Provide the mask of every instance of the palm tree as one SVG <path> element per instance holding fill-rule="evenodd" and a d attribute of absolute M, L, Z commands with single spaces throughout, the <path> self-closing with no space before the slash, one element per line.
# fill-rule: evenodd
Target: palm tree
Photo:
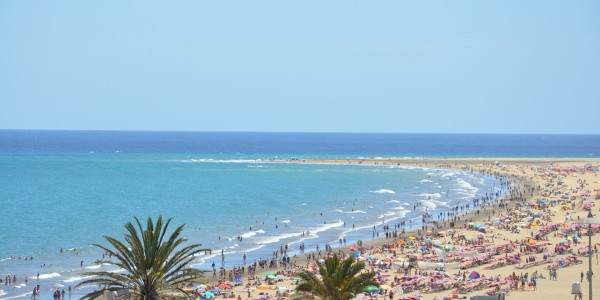
<path fill-rule="evenodd" d="M 112 264 L 125 271 L 121 274 L 103 271 L 95 272 L 87 272 L 82 275 L 94 277 L 78 284 L 77 287 L 88 285 L 101 285 L 101 289 L 87 294 L 82 299 L 94 299 L 102 295 L 106 291 L 111 291 L 127 290 L 131 299 L 144 299 L 148 300 L 161 299 L 161 291 L 183 291 L 179 288 L 179 284 L 192 282 L 202 275 L 202 271 L 187 267 L 194 260 L 194 255 L 205 250 L 200 248 L 201 244 L 195 244 L 183 246 L 187 239 L 179 237 L 185 225 L 178 226 L 171 235 L 167 237 L 167 232 L 171 219 L 163 223 L 163 219 L 160 215 L 155 225 L 149 216 L 145 230 L 139 219 L 135 217 L 137 227 L 129 221 L 125 226 L 128 233 L 124 235 L 125 243 L 108 236 L 103 236 L 114 249 L 109 248 L 99 244 L 92 244 L 107 253 L 109 257 L 113 257 L 116 261 L 106 260 L 101 263 Z"/>
<path fill-rule="evenodd" d="M 324 263 L 318 263 L 320 278 L 315 273 L 308 271 L 302 271 L 298 273 L 298 277 L 302 278 L 303 282 L 298 285 L 296 290 L 300 292 L 309 292 L 323 299 L 330 300 L 346 300 L 354 298 L 356 294 L 364 292 L 369 285 L 378 286 L 377 282 L 374 280 L 375 272 L 361 272 L 366 265 L 362 262 L 355 262 L 353 258 L 349 257 L 341 262 L 336 254 L 332 257 L 326 259 Z"/>

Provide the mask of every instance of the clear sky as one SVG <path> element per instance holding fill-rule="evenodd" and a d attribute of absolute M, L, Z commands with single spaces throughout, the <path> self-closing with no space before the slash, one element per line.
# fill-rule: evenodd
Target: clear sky
<path fill-rule="evenodd" d="M 462 133 L 600 133 L 600 1 L 224 1 L 39 1 L 1 0 L 0 5 L 0 128 L 11 129 L 181 130 L 204 131 L 257 131 Z"/>

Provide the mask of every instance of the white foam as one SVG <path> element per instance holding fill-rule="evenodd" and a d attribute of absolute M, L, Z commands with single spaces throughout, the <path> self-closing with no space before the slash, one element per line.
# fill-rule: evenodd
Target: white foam
<path fill-rule="evenodd" d="M 396 200 L 390 200 L 385 202 L 392 203 L 400 203 L 400 201 Z"/>
<path fill-rule="evenodd" d="M 64 280 L 62 282 L 69 283 L 77 281 L 82 281 L 80 280 L 91 278 L 95 276 L 74 276 L 76 277 L 71 277 Z"/>
<path fill-rule="evenodd" d="M 424 207 L 428 208 L 430 210 L 434 209 L 438 206 L 432 201 L 428 200 L 423 200 L 419 202 L 421 202 L 421 206 Z"/>
<path fill-rule="evenodd" d="M 291 220 L 287 219 L 283 220 L 282 219 L 281 223 L 286 223 L 286 224 L 291 222 Z"/>
<path fill-rule="evenodd" d="M 7 293 L 0 289 L 0 296 L 6 295 Z"/>
<path fill-rule="evenodd" d="M 263 245 L 275 243 L 287 238 L 288 238 L 300 236 L 303 234 L 300 232 L 296 232 L 294 233 L 290 233 L 278 235 L 261 237 L 256 239 L 256 243 L 259 244 L 263 244 Z"/>
<path fill-rule="evenodd" d="M 431 182 L 433 181 L 426 179 L 422 179 L 424 180 L 419 180 L 418 182 L 422 183 Z"/>
<path fill-rule="evenodd" d="M 313 234 L 318 237 L 319 236 L 315 234 L 318 233 L 329 230 L 334 228 L 341 227 L 343 226 L 344 222 L 340 220 L 336 220 L 322 225 L 317 227 L 315 227 L 310 229 L 311 235 L 312 236 Z"/>
<path fill-rule="evenodd" d="M 8 297 L 2 298 L 1 298 L 2 300 L 13 299 L 23 298 L 27 297 L 27 296 L 32 293 L 23 293 L 25 294 L 20 294 Z M 7 295 L 1 289 L 0 296 Z M 5 294 L 2 294 L 3 293 Z"/>
<path fill-rule="evenodd" d="M 383 214 L 378 216 L 379 220 L 380 219 L 387 217 L 396 215 L 396 213 L 394 212 L 387 212 Z"/>
<path fill-rule="evenodd" d="M 305 203 L 300 204 L 303 206 L 307 206 L 309 204 Z"/>
<path fill-rule="evenodd" d="M 173 162 L 188 163 L 267 163 L 261 159 L 215 159 L 209 158 L 207 159 L 193 159 L 173 160 L 169 160 Z"/>
<path fill-rule="evenodd" d="M 406 210 L 406 208 L 402 206 L 396 206 L 398 207 L 394 207 L 391 209 L 398 210 Z"/>
<path fill-rule="evenodd" d="M 371 193 L 386 194 L 395 194 L 395 191 L 387 189 L 381 189 L 374 191 L 370 191 Z"/>
<path fill-rule="evenodd" d="M 435 193 L 429 194 L 431 193 L 419 193 L 421 194 L 417 194 L 417 196 L 429 198 L 429 197 L 434 198 L 441 198 L 441 194 L 439 193 Z"/>
<path fill-rule="evenodd" d="M 366 212 L 361 210 L 347 211 L 343 211 L 339 209 L 336 209 L 337 212 L 347 214 L 355 214 L 359 213 L 366 214 Z"/>
<path fill-rule="evenodd" d="M 468 182 L 461 178 L 459 178 L 455 181 L 457 181 L 459 186 L 464 189 L 471 190 L 478 190 L 477 188 L 472 185 Z"/>
<path fill-rule="evenodd" d="M 61 275 L 61 274 L 54 272 L 52 273 L 40 274 L 39 277 L 39 279 L 47 279 L 51 278 L 60 277 Z M 31 276 L 35 278 L 37 277 L 35 276 Z"/>
<path fill-rule="evenodd" d="M 241 234 L 240 236 L 243 238 L 247 238 L 252 237 L 260 233 L 261 234 L 266 232 L 263 230 L 253 230 L 255 231 L 251 231 Z"/>
<path fill-rule="evenodd" d="M 92 269 L 90 270 L 98 269 L 102 266 L 100 265 L 94 265 L 92 266 L 88 266 L 84 268 L 88 269 Z"/>

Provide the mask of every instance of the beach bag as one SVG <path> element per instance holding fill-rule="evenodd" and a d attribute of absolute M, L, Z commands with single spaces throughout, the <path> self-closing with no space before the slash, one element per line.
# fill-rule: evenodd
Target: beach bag
<path fill-rule="evenodd" d="M 579 293 L 581 290 L 580 282 L 573 282 L 572 285 L 572 290 L 571 294 L 579 294 Z"/>

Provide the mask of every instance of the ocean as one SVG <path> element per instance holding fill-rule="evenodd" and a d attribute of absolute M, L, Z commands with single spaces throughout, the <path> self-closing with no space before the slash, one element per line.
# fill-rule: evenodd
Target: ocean
<path fill-rule="evenodd" d="M 336 133 L 137 132 L 95 131 L 46 131 L 0 130 L 0 205 L 3 218 L 0 230 L 0 280 L 8 274 L 17 275 L 17 284 L 0 285 L 0 299 L 28 299 L 33 286 L 41 284 L 43 294 L 51 295 L 52 288 L 74 286 L 82 279 L 82 271 L 112 269 L 94 264 L 103 254 L 90 243 L 104 243 L 103 235 L 121 238 L 125 231 L 123 225 L 135 216 L 144 221 L 148 216 L 172 218 L 175 226 L 186 224 L 184 236 L 213 250 L 213 255 L 198 256 L 194 267 L 208 270 L 213 262 L 221 266 L 220 250 L 225 252 L 225 267 L 241 265 L 244 253 L 249 263 L 261 258 L 267 258 L 282 245 L 288 245 L 294 254 L 302 242 L 309 252 L 326 243 L 336 246 L 339 238 L 346 238 L 349 244 L 373 237 L 373 226 L 411 221 L 414 227 L 420 226 L 421 216 L 425 211 L 435 214 L 493 192 L 501 192 L 498 178 L 456 170 L 374 165 L 338 165 L 273 163 L 274 159 L 297 159 L 388 157 L 600 157 L 600 135 L 362 134 Z M 90 289 L 73 290 L 71 297 L 76 300 Z M 423 205 L 414 207 L 418 200 Z"/>

